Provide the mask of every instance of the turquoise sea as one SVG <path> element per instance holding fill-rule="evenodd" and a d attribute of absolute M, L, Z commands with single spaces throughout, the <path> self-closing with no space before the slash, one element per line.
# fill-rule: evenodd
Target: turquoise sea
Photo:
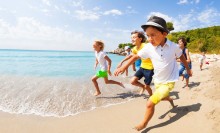
<path fill-rule="evenodd" d="M 94 52 L 70 51 L 52 51 L 30 50 L 0 50 L 0 82 L 1 80 L 0 89 L 0 110 L 6 112 L 20 114 L 31 114 L 43 116 L 47 116 L 62 117 L 74 115 L 100 107 L 104 107 L 129 101 L 135 97 L 136 88 L 129 84 L 130 77 L 126 77 L 122 75 L 118 77 L 110 76 L 109 79 L 113 79 L 125 83 L 126 89 L 116 85 L 105 85 L 103 79 L 98 80 L 103 95 L 96 97 L 93 96 L 95 89 L 91 81 L 91 77 L 97 72 L 94 68 L 95 59 Z M 113 74 L 117 64 L 125 57 L 113 54 L 108 54 L 112 61 L 112 66 L 111 70 Z M 128 75 L 132 75 L 135 73 L 131 71 Z"/>

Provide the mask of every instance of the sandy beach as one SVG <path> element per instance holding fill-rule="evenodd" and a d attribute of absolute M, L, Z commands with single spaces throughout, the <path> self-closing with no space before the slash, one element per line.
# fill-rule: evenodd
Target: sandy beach
<path fill-rule="evenodd" d="M 171 108 L 168 102 L 160 102 L 156 107 L 155 113 L 153 117 L 146 128 L 139 132 L 146 133 L 157 133 L 161 132 L 166 133 L 193 133 L 197 132 L 202 133 L 220 133 L 220 60 L 215 61 L 211 60 L 209 65 L 204 65 L 204 69 L 200 71 L 198 62 L 194 61 L 193 64 L 193 77 L 190 78 L 190 89 L 183 88 L 185 81 L 180 80 L 176 83 L 175 88 L 170 95 L 174 99 L 174 103 L 178 105 L 178 107 L 174 109 Z M 141 95 L 143 96 L 138 96 L 133 100 L 125 103 L 103 108 L 98 108 L 88 112 L 81 113 L 75 116 L 71 116 L 62 118 L 46 117 L 31 115 L 12 114 L 0 112 L 0 132 L 3 133 L 136 133 L 133 127 L 140 123 L 144 116 L 146 101 L 149 95 Z"/>

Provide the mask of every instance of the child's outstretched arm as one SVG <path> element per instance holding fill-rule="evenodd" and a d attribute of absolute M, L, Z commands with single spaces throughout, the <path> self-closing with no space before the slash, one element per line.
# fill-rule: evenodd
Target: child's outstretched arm
<path fill-rule="evenodd" d="M 183 54 L 179 57 L 179 58 L 184 65 L 187 71 L 187 74 L 191 77 L 192 76 L 192 72 L 188 65 L 187 61 Z"/>
<path fill-rule="evenodd" d="M 110 58 L 106 55 L 104 58 L 105 58 L 105 59 L 108 63 L 108 70 L 107 70 L 109 75 L 111 76 L 112 75 L 110 70 L 111 68 L 111 62 L 112 62 Z"/>
<path fill-rule="evenodd" d="M 127 63 L 120 67 L 115 70 L 114 75 L 117 76 L 120 74 L 123 74 L 126 69 L 138 59 L 141 58 L 137 55 L 132 55 L 132 56 L 127 62 Z"/>
<path fill-rule="evenodd" d="M 118 65 L 117 68 L 121 67 L 123 63 L 132 57 L 132 55 L 128 55 L 130 56 L 126 56 Z"/>

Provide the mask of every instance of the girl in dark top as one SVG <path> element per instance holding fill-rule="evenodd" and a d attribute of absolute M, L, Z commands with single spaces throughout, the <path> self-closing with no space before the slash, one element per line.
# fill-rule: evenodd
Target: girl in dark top
<path fill-rule="evenodd" d="M 182 50 L 183 54 L 185 57 L 187 62 L 190 69 L 192 69 L 192 65 L 191 60 L 189 55 L 189 51 L 186 47 L 187 43 L 185 38 L 184 37 L 180 37 L 178 40 L 178 44 L 179 46 Z M 182 80 L 184 80 L 185 77 L 186 80 L 186 85 L 183 87 L 187 87 L 185 88 L 189 89 L 189 76 L 184 70 L 186 69 L 183 63 L 178 59 L 177 61 L 180 62 L 179 75 L 180 76 L 184 77 L 183 78 Z"/>

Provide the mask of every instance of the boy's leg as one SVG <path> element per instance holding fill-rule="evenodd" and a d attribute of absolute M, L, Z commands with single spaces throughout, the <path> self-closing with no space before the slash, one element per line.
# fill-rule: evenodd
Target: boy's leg
<path fill-rule="evenodd" d="M 138 70 L 137 71 L 133 77 L 132 78 L 130 82 L 131 84 L 139 87 L 142 89 L 139 94 L 143 94 L 143 93 L 146 88 L 146 86 L 140 82 L 139 81 L 144 75 L 144 71 L 143 73 L 144 69 L 142 68 L 141 68 Z"/>
<path fill-rule="evenodd" d="M 118 82 L 114 80 L 109 80 L 108 77 L 105 77 L 104 80 L 106 84 L 115 84 L 119 85 L 124 88 L 125 88 L 123 84 L 120 82 Z"/>
<path fill-rule="evenodd" d="M 185 66 L 180 65 L 179 68 L 180 66 L 179 71 L 179 76 L 182 76 L 182 82 L 184 80 L 184 76 L 183 73 L 185 69 Z"/>
<path fill-rule="evenodd" d="M 93 95 L 97 96 L 101 94 L 97 81 L 97 79 L 100 77 L 94 76 L 92 77 L 92 81 L 95 87 L 96 91 L 97 92 Z"/>
<path fill-rule="evenodd" d="M 145 88 L 148 92 L 151 97 L 152 94 L 152 88 L 151 90 L 150 85 L 152 81 L 154 73 L 154 70 L 152 70 L 144 69 L 143 73 L 144 75 L 145 80 L 144 78 L 145 86 Z"/>
<path fill-rule="evenodd" d="M 135 86 L 137 86 L 143 89 L 140 91 L 140 94 L 144 94 L 143 93 L 145 89 L 146 88 L 144 84 L 143 84 L 138 81 L 139 79 L 139 78 L 135 76 L 134 75 L 130 81 L 131 84 Z"/>
<path fill-rule="evenodd" d="M 173 108 L 178 106 L 176 105 L 174 105 L 173 99 L 169 96 L 167 97 L 166 97 L 163 99 L 161 100 L 165 100 L 170 102 L 170 103 Z"/>
<path fill-rule="evenodd" d="M 203 64 L 200 64 L 200 69 L 202 72 L 202 68 Z"/>
<path fill-rule="evenodd" d="M 126 75 L 127 77 L 128 75 L 128 67 L 125 71 Z"/>
<path fill-rule="evenodd" d="M 142 123 L 138 125 L 134 128 L 139 131 L 145 128 L 152 117 L 154 113 L 155 105 L 161 101 L 162 100 L 166 100 L 170 101 L 171 105 L 173 105 L 174 107 L 173 101 L 169 96 L 169 92 L 173 89 L 174 85 L 174 83 L 169 83 L 165 84 L 155 84 L 156 91 L 154 93 L 148 100 L 147 104 L 147 108 L 145 113 L 144 120 L 141 122 Z"/>
<path fill-rule="evenodd" d="M 150 85 L 145 85 L 145 88 L 150 96 L 152 95 L 152 88 L 151 90 Z"/>
<path fill-rule="evenodd" d="M 145 114 L 144 119 L 139 125 L 135 126 L 135 128 L 138 132 L 139 131 L 143 129 L 147 126 L 148 123 L 151 119 L 154 113 L 155 108 L 155 104 L 152 102 L 150 101 L 152 100 L 148 100 L 147 103 L 146 111 Z"/>
<path fill-rule="evenodd" d="M 189 78 L 186 78 L 186 88 L 189 89 Z"/>

